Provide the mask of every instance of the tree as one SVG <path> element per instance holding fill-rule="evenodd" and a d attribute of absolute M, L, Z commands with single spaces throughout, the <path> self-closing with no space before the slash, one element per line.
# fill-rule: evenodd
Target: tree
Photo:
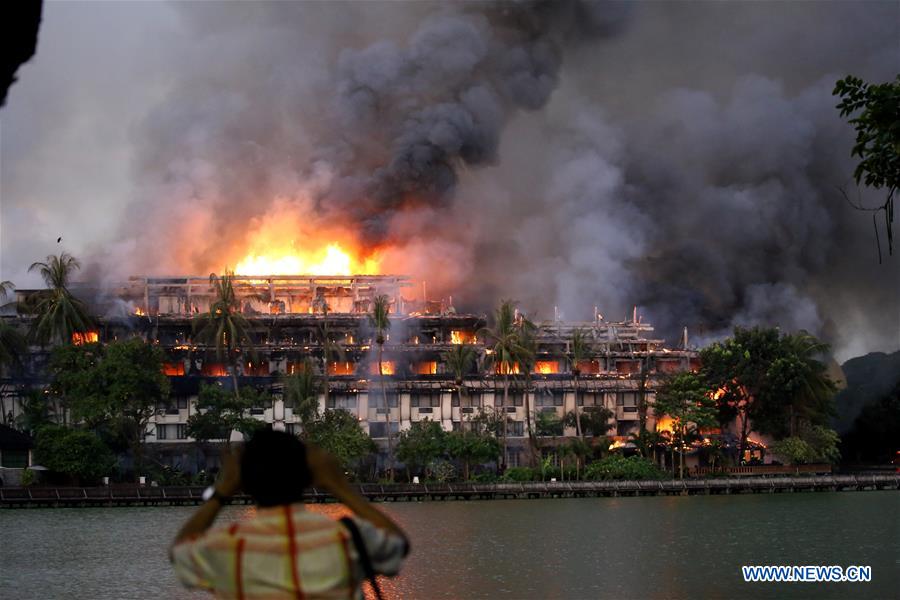
<path fill-rule="evenodd" d="M 724 425 L 736 417 L 740 420 L 741 439 L 738 457 L 743 457 L 750 426 L 761 433 L 778 438 L 794 433 L 801 422 L 819 426 L 827 423 L 833 412 L 834 384 L 827 378 L 825 365 L 818 359 L 828 348 L 806 332 L 783 336 L 778 329 L 757 328 L 750 329 L 736 328 L 733 337 L 705 348 L 700 352 L 704 375 L 718 402 L 720 422 Z"/>
<path fill-rule="evenodd" d="M 716 413 L 715 404 L 703 380 L 697 374 L 690 372 L 682 372 L 669 379 L 658 389 L 654 405 L 654 410 L 657 417 L 667 414 L 672 420 L 673 446 L 679 449 L 679 477 L 683 479 L 684 469 L 684 449 L 687 442 L 688 434 L 697 433 L 701 428 L 716 425 Z"/>
<path fill-rule="evenodd" d="M 860 160 L 853 173 L 857 186 L 862 182 L 875 189 L 887 189 L 885 204 L 874 208 L 866 208 L 856 204 L 857 209 L 872 211 L 880 262 L 881 253 L 876 216 L 878 212 L 884 212 L 889 254 L 892 254 L 892 227 L 894 212 L 894 196 L 900 183 L 900 74 L 894 81 L 880 84 L 871 84 L 851 75 L 837 82 L 832 94 L 842 99 L 836 107 L 843 118 L 855 114 L 848 122 L 856 131 L 857 136 L 850 156 L 858 156 Z"/>
<path fill-rule="evenodd" d="M 240 395 L 237 377 L 237 356 L 244 347 L 249 347 L 251 356 L 255 355 L 255 350 L 250 332 L 251 324 L 241 313 L 239 301 L 234 290 L 233 273 L 227 271 L 220 277 L 213 273 L 208 277 L 214 293 L 208 312 L 196 316 L 193 321 L 193 331 L 196 340 L 209 346 L 214 346 L 218 360 L 226 360 L 231 376 L 235 396 Z"/>
<path fill-rule="evenodd" d="M 494 313 L 494 325 L 490 328 L 485 328 L 478 332 L 486 338 L 491 365 L 503 376 L 503 411 L 508 403 L 509 381 L 509 374 L 513 370 L 516 359 L 519 354 L 519 330 L 516 323 L 515 304 L 512 300 L 503 300 Z M 502 445 L 501 470 L 505 470 L 506 465 L 507 431 L 507 419 L 503 418 L 502 423 Z"/>
<path fill-rule="evenodd" d="M 231 431 L 238 431 L 246 435 L 250 435 L 265 424 L 249 415 L 249 411 L 253 404 L 261 401 L 257 392 L 251 388 L 246 388 L 244 394 L 229 393 L 220 386 L 201 384 L 196 405 L 197 411 L 190 416 L 187 423 L 187 435 L 201 442 L 222 441 L 224 447 L 229 447 Z"/>
<path fill-rule="evenodd" d="M 412 423 L 411 427 L 400 434 L 396 450 L 398 458 L 406 464 L 408 474 L 412 470 L 420 470 L 444 454 L 446 433 L 438 422 L 426 418 L 422 420 Z"/>
<path fill-rule="evenodd" d="M 500 444 L 496 437 L 479 428 L 455 431 L 446 435 L 446 451 L 449 457 L 462 463 L 464 481 L 469 479 L 472 465 L 480 464 L 491 461 L 495 461 L 499 458 L 501 450 Z"/>
<path fill-rule="evenodd" d="M 0 317 L 0 372 L 6 367 L 16 367 L 21 366 L 21 357 L 26 353 L 27 349 L 25 338 L 12 326 Z M 13 285 L 8 281 L 2 281 L 0 284 L 0 299 L 5 300 L 10 291 L 13 289 Z M 5 412 L 0 417 L 5 418 Z M 4 305 L 0 303 L 0 308 Z"/>
<path fill-rule="evenodd" d="M 769 388 L 773 389 L 773 394 L 782 397 L 782 402 L 768 402 L 755 414 L 754 427 L 777 438 L 796 435 L 801 424 L 826 425 L 835 414 L 834 397 L 837 390 L 835 383 L 827 376 L 827 367 L 819 358 L 827 354 L 829 347 L 804 331 L 795 334 L 783 336 L 781 340 L 782 346 L 780 356 L 773 361 L 769 369 Z"/>
<path fill-rule="evenodd" d="M 376 447 L 375 443 L 362 429 L 356 416 L 343 409 L 324 410 L 321 417 L 312 422 L 307 428 L 306 434 L 308 440 L 337 458 L 345 470 L 350 469 L 353 464 L 361 458 L 375 451 Z"/>
<path fill-rule="evenodd" d="M 35 442 L 35 460 L 52 471 L 62 474 L 74 479 L 76 483 L 92 483 L 111 473 L 115 466 L 115 459 L 112 453 L 95 433 L 81 429 L 71 429 L 55 425 L 47 425 L 38 430 Z"/>
<path fill-rule="evenodd" d="M 40 390 L 33 389 L 28 391 L 20 406 L 21 410 L 20 414 L 16 417 L 16 428 L 33 436 L 35 436 L 38 430 L 47 425 L 53 424 L 53 418 L 50 411 L 50 405 L 47 398 L 47 394 Z"/>
<path fill-rule="evenodd" d="M 834 430 L 822 426 L 803 424 L 795 435 L 776 442 L 772 447 L 772 452 L 786 460 L 791 464 L 801 464 L 822 462 L 831 463 L 837 462 L 840 456 L 838 448 L 839 436 Z"/>
<path fill-rule="evenodd" d="M 79 261 L 66 252 L 57 255 L 49 255 L 44 262 L 35 262 L 29 268 L 29 272 L 38 270 L 48 289 L 35 292 L 30 302 L 37 317 L 33 323 L 30 334 L 34 340 L 42 345 L 54 341 L 63 344 L 72 343 L 73 333 L 85 333 L 94 325 L 83 302 L 72 294 L 68 288 L 70 278 L 73 272 L 81 267 Z"/>
<path fill-rule="evenodd" d="M 582 428 L 582 439 L 586 436 L 600 437 L 605 436 L 612 427 L 610 421 L 613 416 L 613 412 L 606 407 L 598 406 L 592 410 L 584 412 L 580 417 Z M 569 427 L 575 426 L 576 418 L 574 411 L 569 411 L 564 418 L 565 425 Z"/>
<path fill-rule="evenodd" d="M 576 434 L 579 438 L 583 438 L 583 433 L 581 423 L 581 412 L 579 409 L 579 379 L 581 374 L 580 363 L 590 357 L 593 351 L 593 347 L 590 341 L 588 334 L 583 329 L 577 328 L 572 331 L 569 341 L 567 357 L 570 363 L 573 378 L 573 382 L 575 401 L 575 407 L 574 411 Z"/>
<path fill-rule="evenodd" d="M 456 344 L 449 350 L 442 354 L 442 360 L 453 375 L 458 397 L 462 407 L 462 400 L 465 393 L 464 378 L 469 372 L 475 361 L 476 356 L 476 352 L 473 346 L 466 344 Z"/>
<path fill-rule="evenodd" d="M 52 391 L 63 398 L 75 421 L 82 422 L 91 429 L 108 431 L 123 441 L 131 451 L 135 465 L 135 476 L 140 475 L 143 465 L 143 445 L 150 420 L 158 411 L 158 406 L 169 397 L 169 380 L 162 372 L 163 351 L 137 337 L 105 345 L 89 344 L 78 346 L 63 346 L 55 349 L 51 358 Z"/>
<path fill-rule="evenodd" d="M 290 376 L 282 376 L 283 388 L 283 398 L 286 407 L 293 407 L 294 414 L 298 416 L 305 431 L 306 425 L 319 417 L 318 392 L 320 388 L 320 383 L 317 379 L 312 361 L 307 358 L 302 362 L 300 371 Z"/>
<path fill-rule="evenodd" d="M 537 414 L 536 421 L 536 425 L 537 435 L 541 437 L 558 437 L 563 435 L 563 430 L 564 424 L 562 419 L 557 416 L 555 412 L 544 412 L 542 411 Z"/>
<path fill-rule="evenodd" d="M 524 403 L 527 431 L 533 464 L 539 454 L 538 445 L 532 420 L 530 397 L 532 393 L 532 374 L 535 369 L 538 349 L 538 327 L 525 317 L 520 317 L 516 326 L 518 337 L 515 353 L 516 361 L 519 364 L 524 383 Z"/>
<path fill-rule="evenodd" d="M 339 360 L 343 361 L 345 357 L 345 353 L 341 344 L 331 338 L 328 315 L 331 309 L 323 297 L 317 300 L 316 305 L 321 309 L 323 317 L 321 325 L 316 330 L 317 340 L 322 353 L 322 374 L 323 378 L 322 387 L 324 398 L 324 403 L 327 407 L 330 393 L 330 376 L 328 364 L 332 360 Z"/>
<path fill-rule="evenodd" d="M 386 337 L 386 333 L 390 328 L 390 321 L 389 317 L 390 305 L 389 298 L 384 294 L 374 297 L 372 311 L 369 316 L 369 320 L 376 333 L 378 372 L 382 398 L 385 405 L 386 432 L 388 444 L 388 466 L 389 478 L 392 482 L 394 477 L 393 438 L 391 427 L 391 409 L 386 392 L 385 379 L 383 367 L 383 348 Z"/>

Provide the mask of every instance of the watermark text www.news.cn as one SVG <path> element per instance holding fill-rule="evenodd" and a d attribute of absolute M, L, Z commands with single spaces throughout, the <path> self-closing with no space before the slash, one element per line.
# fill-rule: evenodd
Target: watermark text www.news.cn
<path fill-rule="evenodd" d="M 843 567 L 835 565 L 809 565 L 805 566 L 789 565 L 771 565 L 759 566 L 742 566 L 742 574 L 745 582 L 870 582 L 872 578 L 872 570 L 870 566 L 851 566 Z"/>

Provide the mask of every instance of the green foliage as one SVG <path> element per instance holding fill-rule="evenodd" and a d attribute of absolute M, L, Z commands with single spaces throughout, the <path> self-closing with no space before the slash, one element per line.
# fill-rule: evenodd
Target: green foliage
<path fill-rule="evenodd" d="M 866 185 L 876 189 L 888 189 L 885 204 L 878 209 L 885 212 L 889 251 L 892 252 L 892 227 L 894 207 L 894 194 L 900 184 L 900 75 L 893 81 L 880 84 L 870 84 L 857 77 L 849 76 L 836 82 L 833 94 L 842 98 L 837 107 L 841 117 L 855 115 L 847 121 L 856 129 L 857 136 L 850 156 L 858 156 L 860 160 L 854 172 L 854 177 L 858 185 L 862 180 Z"/>
<path fill-rule="evenodd" d="M 786 460 L 791 464 L 821 463 L 836 463 L 840 457 L 838 446 L 840 440 L 838 435 L 835 431 L 825 427 L 805 425 L 800 430 L 798 435 L 786 438 L 773 444 L 771 451 L 776 455 Z"/>
<path fill-rule="evenodd" d="M 469 372 L 475 361 L 476 355 L 475 348 L 469 344 L 456 344 L 449 350 L 442 354 L 442 359 L 454 377 L 456 384 L 461 386 L 465 377 Z"/>
<path fill-rule="evenodd" d="M 356 416 L 343 409 L 325 410 L 322 415 L 307 427 L 306 436 L 308 440 L 335 456 L 346 470 L 350 468 L 353 463 L 376 450 L 376 445 L 361 427 Z"/>
<path fill-rule="evenodd" d="M 115 459 L 112 453 L 95 433 L 86 430 L 70 429 L 58 426 L 45 426 L 38 431 L 35 443 L 35 461 L 53 471 L 66 475 L 82 483 L 95 482 L 103 476 L 111 473 L 115 465 Z"/>
<path fill-rule="evenodd" d="M 587 436 L 600 437 L 605 435 L 612 427 L 611 420 L 613 416 L 613 412 L 609 409 L 605 407 L 596 407 L 591 410 L 580 411 L 580 416 L 582 435 Z M 576 427 L 577 419 L 576 415 L 574 411 L 569 411 L 564 418 L 564 424 L 568 427 Z"/>
<path fill-rule="evenodd" d="M 443 455 L 445 448 L 445 442 L 446 434 L 439 423 L 426 418 L 420 421 L 412 423 L 411 427 L 400 434 L 396 449 L 396 456 L 410 468 L 414 470 L 420 469 Z"/>
<path fill-rule="evenodd" d="M 430 478 L 439 483 L 445 483 L 453 480 L 456 478 L 457 472 L 455 467 L 450 461 L 439 459 L 429 463 L 428 470 L 431 474 Z"/>
<path fill-rule="evenodd" d="M 373 300 L 372 311 L 369 315 L 369 322 L 376 332 L 376 343 L 380 346 L 384 344 L 385 333 L 389 330 L 391 325 L 389 317 L 390 307 L 390 301 L 388 296 L 382 294 L 376 296 Z"/>
<path fill-rule="evenodd" d="M 540 477 L 539 472 L 536 475 L 535 470 L 528 467 L 509 467 L 503 474 L 500 479 L 501 481 L 510 482 L 528 482 L 536 480 Z"/>
<path fill-rule="evenodd" d="M 80 267 L 79 260 L 64 252 L 58 255 L 51 255 L 46 258 L 46 262 L 35 262 L 29 268 L 29 272 L 38 270 L 48 289 L 36 292 L 29 300 L 29 310 L 38 316 L 33 322 L 30 334 L 33 340 L 41 344 L 54 341 L 64 344 L 71 344 L 73 332 L 87 332 L 93 326 L 93 322 L 81 300 L 73 296 L 68 287 L 71 274 Z"/>
<path fill-rule="evenodd" d="M 141 449 L 150 419 L 169 395 L 169 380 L 162 372 L 163 351 L 159 347 L 148 344 L 137 337 L 128 340 L 114 342 L 107 345 L 87 344 L 80 346 L 63 346 L 55 348 L 51 356 L 50 369 L 53 379 L 51 390 L 69 408 L 74 419 L 92 429 L 105 432 L 110 438 L 122 440 L 133 452 L 137 471 L 142 466 Z"/>
<path fill-rule="evenodd" d="M 702 428 L 713 427 L 716 423 L 716 414 L 715 401 L 709 396 L 709 391 L 699 375 L 689 372 L 681 372 L 669 379 L 659 388 L 654 405 L 655 412 L 659 416 L 666 415 L 672 418 L 673 424 L 673 441 L 679 448 L 685 444 L 687 435 L 698 431 Z"/>
<path fill-rule="evenodd" d="M 307 358 L 302 364 L 302 368 L 296 374 L 282 377 L 284 389 L 283 394 L 283 399 L 286 407 L 292 407 L 294 412 L 304 425 L 315 420 L 319 415 L 318 394 L 320 384 L 311 360 Z"/>
<path fill-rule="evenodd" d="M 535 417 L 537 435 L 542 437 L 553 436 L 562 436 L 564 428 L 563 420 L 554 412 L 545 412 L 541 411 L 536 413 L 536 419 Z"/>
<path fill-rule="evenodd" d="M 42 426 L 52 424 L 49 394 L 46 394 L 40 390 L 30 390 L 26 395 L 21 405 L 21 412 L 16 418 L 16 428 L 33 436 Z"/>
<path fill-rule="evenodd" d="M 497 460 L 500 456 L 501 446 L 497 438 L 481 430 L 454 431 L 445 436 L 445 449 L 448 456 L 453 459 L 461 462 L 463 466 L 463 477 L 467 480 L 471 466 Z"/>
<path fill-rule="evenodd" d="M 827 346 L 805 332 L 784 336 L 776 329 L 755 328 L 751 329 L 736 328 L 733 336 L 724 342 L 713 344 L 701 350 L 703 373 L 709 390 L 723 390 L 717 402 L 719 421 L 724 424 L 739 415 L 744 426 L 752 420 L 755 430 L 776 437 L 782 437 L 797 429 L 801 422 L 824 424 L 833 412 L 834 385 L 826 376 L 826 366 L 817 358 L 827 351 Z"/>
<path fill-rule="evenodd" d="M 658 468 L 656 464 L 650 460 L 639 456 L 624 457 L 620 455 L 614 454 L 597 461 L 593 462 L 586 467 L 584 474 L 585 479 L 592 480 L 638 480 L 661 479 L 665 478 L 666 474 Z"/>
<path fill-rule="evenodd" d="M 236 378 L 234 367 L 237 351 L 244 347 L 248 347 L 252 356 L 255 352 L 250 334 L 251 324 L 241 313 L 239 301 L 234 290 L 233 273 L 227 272 L 220 277 L 211 273 L 209 281 L 215 293 L 208 312 L 197 315 L 194 319 L 192 325 L 195 341 L 215 347 L 218 360 L 226 360 L 232 367 L 232 376 Z"/>
<path fill-rule="evenodd" d="M 272 402 L 269 395 L 246 387 L 243 394 L 231 394 L 219 385 L 201 385 L 196 406 L 198 410 L 189 417 L 187 424 L 187 435 L 199 441 L 228 440 L 233 429 L 249 436 L 265 424 L 249 415 L 249 409 L 255 405 L 261 406 L 266 402 Z"/>
<path fill-rule="evenodd" d="M 36 473 L 31 469 L 27 468 L 23 470 L 21 478 L 21 485 L 24 487 L 28 487 L 34 484 L 36 480 Z"/>
<path fill-rule="evenodd" d="M 0 369 L 7 366 L 21 367 L 21 358 L 27 351 L 27 344 L 24 336 L 19 333 L 13 326 L 7 323 L 4 319 L 0 318 Z"/>

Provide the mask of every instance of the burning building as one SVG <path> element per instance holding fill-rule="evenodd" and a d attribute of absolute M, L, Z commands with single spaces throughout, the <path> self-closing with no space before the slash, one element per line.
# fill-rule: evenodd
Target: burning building
<path fill-rule="evenodd" d="M 513 363 L 506 374 L 492 366 L 482 330 L 488 325 L 486 315 L 458 313 L 449 301 L 405 297 L 414 284 L 408 277 L 391 275 L 236 275 L 233 280 L 237 304 L 251 326 L 253 353 L 245 350 L 234 363 L 238 384 L 272 392 L 273 403 L 251 408 L 251 414 L 281 430 L 300 431 L 299 417 L 282 401 L 282 376 L 297 373 L 311 363 L 319 374 L 328 374 L 328 395 L 319 393 L 320 410 L 340 408 L 350 411 L 375 440 L 385 447 L 388 421 L 395 433 L 424 418 L 439 422 L 445 430 L 457 430 L 483 409 L 503 412 L 509 420 L 507 465 L 524 464 L 527 447 L 526 411 L 551 414 L 561 419 L 570 411 L 589 412 L 605 407 L 611 411 L 611 433 L 621 439 L 638 430 L 640 400 L 650 404 L 662 375 L 698 367 L 696 351 L 669 348 L 635 312 L 630 319 L 614 322 L 598 317 L 589 322 L 543 322 L 537 335 L 537 351 L 527 387 L 521 365 Z M 79 343 L 116 340 L 136 335 L 165 349 L 164 372 L 171 381 L 171 397 L 160 405 L 146 438 L 171 464 L 190 465 L 195 455 L 188 443 L 186 422 L 194 412 L 201 383 L 232 387 L 231 366 L 215 356 L 217 350 L 192 338 L 192 321 L 209 310 L 215 292 L 208 277 L 176 277 L 133 277 L 123 283 L 102 288 L 81 283 L 72 288 L 89 302 L 92 313 L 100 316 L 98 330 L 79 335 Z M 378 294 L 389 298 L 391 327 L 384 343 L 382 368 L 386 393 L 382 394 L 374 353 L 375 337 L 368 315 Z M 473 346 L 478 359 L 462 382 L 466 394 L 459 395 L 455 376 L 445 363 L 445 353 L 459 343 Z M 593 353 L 578 363 L 578 397 L 568 351 L 572 332 L 578 328 L 589 336 Z M 25 375 L 33 382 L 41 380 L 48 352 L 34 347 Z M 5 395 L 9 419 L 16 417 L 16 381 L 8 378 Z M 342 348 L 340 359 L 325 354 L 322 335 Z M 503 379 L 509 379 L 509 392 L 504 404 Z M 575 435 L 574 429 L 565 427 L 563 436 Z M 652 412 L 646 416 L 652 428 Z"/>

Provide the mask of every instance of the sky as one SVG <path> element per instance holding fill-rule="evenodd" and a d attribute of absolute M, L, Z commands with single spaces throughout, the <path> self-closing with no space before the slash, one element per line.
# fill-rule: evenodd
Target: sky
<path fill-rule="evenodd" d="M 849 73 L 878 82 L 900 73 L 900 4 L 895 2 L 673 3 L 562 2 L 545 5 L 524 3 L 104 2 L 46 2 L 36 57 L 22 67 L 0 116 L 0 276 L 26 288 L 40 284 L 26 266 L 62 249 L 82 259 L 84 277 L 113 281 L 134 274 L 202 274 L 237 262 L 260 236 L 288 239 L 295 247 L 319 243 L 324 232 L 379 251 L 386 266 L 428 281 L 433 295 L 453 295 L 457 308 L 485 313 L 500 298 L 514 298 L 535 318 L 589 320 L 594 310 L 620 320 L 635 306 L 672 343 L 687 325 L 696 344 L 720 338 L 737 325 L 770 325 L 811 331 L 833 345 L 837 359 L 900 348 L 900 269 L 897 255 L 878 264 L 871 218 L 848 207 L 837 186 L 873 205 L 880 196 L 850 184 L 852 131 L 834 110 L 833 82 Z"/>

